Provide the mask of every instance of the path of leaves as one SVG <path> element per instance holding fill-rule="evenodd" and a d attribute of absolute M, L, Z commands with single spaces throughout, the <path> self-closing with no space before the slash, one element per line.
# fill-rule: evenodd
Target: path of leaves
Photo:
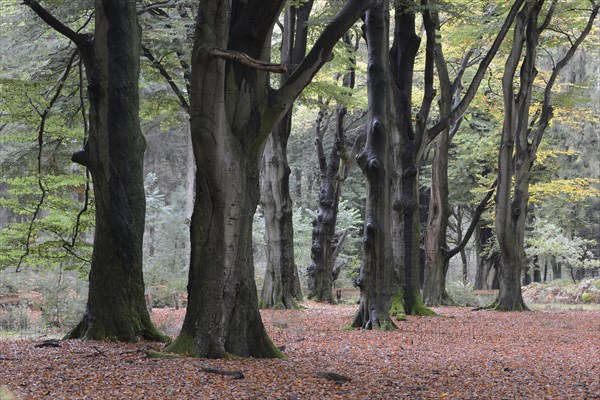
<path fill-rule="evenodd" d="M 151 359 L 146 357 L 146 348 L 160 348 L 154 344 L 117 344 L 105 342 L 60 341 L 61 347 L 34 347 L 40 342 L 0 340 L 0 387 L 5 386 L 20 399 L 46 398 L 53 399 L 393 399 L 600 399 L 600 312 L 582 311 L 542 311 L 522 313 L 475 312 L 458 308 L 440 308 L 435 310 L 447 317 L 409 317 L 396 331 L 382 332 L 340 329 L 351 321 L 355 307 L 322 305 L 307 302 L 303 311 L 262 311 L 263 319 L 276 345 L 285 345 L 286 360 L 233 359 L 229 360 L 183 359 Z M 157 325 L 164 325 L 165 320 L 180 323 L 184 310 L 154 310 Z M 338 383 L 326 379 L 318 372 L 334 372 L 351 378 L 352 382 Z M 204 372 L 209 368 L 243 372 L 244 379 Z M 10 395 L 0 389 L 0 397 Z"/>

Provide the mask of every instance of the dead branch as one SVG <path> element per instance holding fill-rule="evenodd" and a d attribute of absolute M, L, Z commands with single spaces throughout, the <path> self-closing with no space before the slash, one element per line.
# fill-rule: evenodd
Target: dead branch
<path fill-rule="evenodd" d="M 201 369 L 203 372 L 221 375 L 227 376 L 231 376 L 234 379 L 244 379 L 244 375 L 242 371 L 237 370 L 233 371 L 229 371 L 202 367 Z"/>

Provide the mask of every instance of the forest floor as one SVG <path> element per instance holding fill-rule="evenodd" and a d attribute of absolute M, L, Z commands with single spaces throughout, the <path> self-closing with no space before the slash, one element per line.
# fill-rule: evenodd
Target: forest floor
<path fill-rule="evenodd" d="M 385 332 L 340 329 L 351 322 L 356 306 L 333 306 L 304 302 L 305 309 L 296 311 L 261 311 L 264 323 L 275 344 L 286 348 L 284 360 L 233 359 L 217 360 L 187 358 L 171 359 L 147 358 L 147 349 L 160 350 L 161 345 L 152 343 L 124 344 L 102 342 L 58 341 L 59 347 L 36 347 L 42 340 L 0 340 L 0 399 L 263 399 L 600 399 L 600 311 L 550 310 L 518 313 L 474 312 L 467 308 L 444 307 L 435 309 L 442 317 L 408 317 L 407 321 L 398 323 L 399 330 Z M 185 310 L 155 309 L 153 315 L 156 325 L 176 332 L 181 323 Z M 330 381 L 325 373 L 335 373 L 350 378 L 349 382 Z M 222 375 L 206 372 L 208 368 L 226 371 L 241 371 L 236 375 Z"/>

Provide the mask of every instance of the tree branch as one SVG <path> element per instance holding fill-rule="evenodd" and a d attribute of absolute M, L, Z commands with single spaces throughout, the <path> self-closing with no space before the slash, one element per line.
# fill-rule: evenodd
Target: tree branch
<path fill-rule="evenodd" d="M 185 111 L 189 113 L 190 107 L 188 102 L 185 96 L 166 69 L 164 67 L 159 60 L 155 58 L 148 48 L 142 45 L 142 52 L 145 57 L 152 63 L 152 66 L 158 70 L 160 74 L 167 82 L 177 97 L 180 105 Z"/>
<path fill-rule="evenodd" d="M 441 132 L 452 123 L 467 110 L 479 87 L 489 65 L 495 56 L 499 48 L 510 28 L 516 16 L 524 1 L 525 0 L 516 0 L 512 6 L 503 24 L 492 45 L 481 62 L 472 80 L 470 85 L 461 101 L 451 112 L 451 113 L 443 118 L 436 124 L 427 131 L 427 140 L 429 144 Z"/>
<path fill-rule="evenodd" d="M 493 183 L 484 197 L 478 205 L 473 216 L 471 223 L 466 232 L 460 243 L 454 248 L 446 252 L 444 256 L 447 260 L 451 259 L 454 255 L 458 254 L 466 245 L 470 239 L 472 235 L 481 216 L 486 209 L 489 201 L 495 192 L 495 188 L 497 184 L 497 180 L 493 182 Z"/>
<path fill-rule="evenodd" d="M 169 0 L 165 0 L 167 1 L 162 1 L 155 3 L 149 5 L 144 7 L 137 11 L 137 15 L 141 15 L 152 10 L 166 8 L 174 8 L 178 7 L 178 5 L 173 3 Z"/>
<path fill-rule="evenodd" d="M 47 190 L 42 180 L 42 166 L 43 162 L 42 157 L 45 127 L 46 122 L 52 108 L 60 96 L 66 80 L 72 67 L 75 58 L 78 52 L 76 50 L 71 56 L 65 69 L 65 70 L 59 79 L 59 83 L 56 88 L 56 92 L 48 104 L 46 108 L 42 113 L 38 113 L 41 119 L 38 131 L 38 135 L 37 139 L 38 143 L 37 166 L 37 183 L 42 193 L 28 227 L 27 237 L 25 243 L 25 251 L 20 257 L 16 267 L 15 272 L 19 272 L 24 259 L 29 255 L 31 250 L 30 243 L 33 233 L 33 226 L 40 212 L 46 198 Z"/>
<path fill-rule="evenodd" d="M 563 58 L 559 60 L 555 66 L 544 91 L 544 97 L 540 120 L 532 141 L 530 153 L 535 155 L 542 139 L 543 134 L 553 116 L 553 112 L 551 103 L 552 99 L 552 90 L 557 78 L 559 74 L 571 59 L 580 45 L 585 39 L 592 29 L 594 21 L 598 14 L 600 8 L 600 4 L 594 4 L 594 5 L 587 23 L 584 29 L 573 43 Z"/>
<path fill-rule="evenodd" d="M 426 126 L 432 103 L 436 95 L 436 91 L 433 85 L 434 79 L 435 51 L 436 44 L 435 31 L 435 24 L 432 17 L 427 0 L 422 0 L 420 5 L 424 8 L 423 17 L 423 23 L 426 35 L 425 63 L 424 80 L 424 94 L 419 112 L 416 114 L 417 138 L 415 141 L 419 147 L 418 153 L 416 158 L 419 160 L 429 142 L 425 138 L 427 133 Z"/>
<path fill-rule="evenodd" d="M 278 64 L 269 63 L 259 60 L 253 58 L 244 53 L 227 49 L 220 49 L 215 47 L 208 50 L 208 54 L 214 58 L 219 58 L 236 62 L 251 68 L 261 71 L 277 73 L 284 73 L 288 72 L 289 67 Z"/>
<path fill-rule="evenodd" d="M 284 111 L 290 106 L 292 102 L 309 83 L 323 65 L 331 59 L 331 52 L 333 48 L 345 32 L 347 32 L 352 26 L 364 13 L 369 7 L 379 4 L 380 0 L 349 0 L 333 19 L 324 29 L 309 52 L 295 69 L 277 92 L 277 98 L 280 106 Z"/>
<path fill-rule="evenodd" d="M 34 0 L 23 0 L 23 4 L 29 7 L 33 11 L 52 28 L 66 37 L 75 43 L 79 47 L 84 45 L 85 41 L 85 35 L 77 33 L 57 19 L 49 12 L 36 1 Z"/>

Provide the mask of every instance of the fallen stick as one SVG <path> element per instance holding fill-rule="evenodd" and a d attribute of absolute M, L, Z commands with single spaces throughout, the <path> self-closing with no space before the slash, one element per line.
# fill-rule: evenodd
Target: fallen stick
<path fill-rule="evenodd" d="M 338 374 L 334 372 L 317 372 L 316 375 L 325 379 L 337 382 L 350 382 L 352 379 L 343 375 Z"/>
<path fill-rule="evenodd" d="M 231 371 L 221 370 L 210 368 L 208 368 L 202 367 L 201 370 L 208 373 L 223 375 L 228 376 L 232 376 L 234 380 L 235 379 L 244 379 L 244 375 L 242 371 Z"/>

